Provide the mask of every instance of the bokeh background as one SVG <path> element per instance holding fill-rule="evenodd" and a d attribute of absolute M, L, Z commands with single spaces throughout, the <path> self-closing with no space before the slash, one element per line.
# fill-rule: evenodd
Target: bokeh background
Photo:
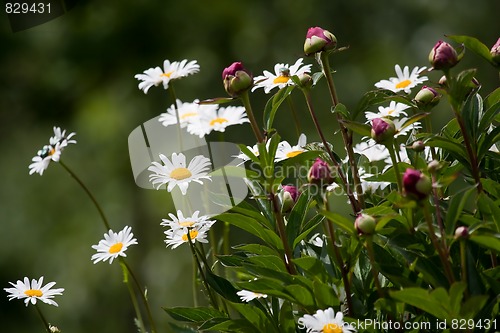
<path fill-rule="evenodd" d="M 58 308 L 40 304 L 48 319 L 66 332 L 135 332 L 132 306 L 117 263 L 91 264 L 92 244 L 97 244 L 105 231 L 93 206 L 84 193 L 60 166 L 53 163 L 42 177 L 28 174 L 29 161 L 48 140 L 55 125 L 77 132 L 77 144 L 64 150 L 63 159 L 88 185 L 102 205 L 116 232 L 129 224 L 140 243 L 127 251 L 129 262 L 148 289 L 156 322 L 163 332 L 168 332 L 168 317 L 160 307 L 192 305 L 192 266 L 187 247 L 171 250 L 164 247 L 161 221 L 172 209 L 169 193 L 141 189 L 135 186 L 128 157 L 127 139 L 130 132 L 143 122 L 160 114 L 171 104 L 168 95 L 162 88 L 152 88 L 147 95 L 138 89 L 134 75 L 148 68 L 161 65 L 164 60 L 196 59 L 201 67 L 200 73 L 179 81 L 175 88 L 182 101 L 225 96 L 220 77 L 222 69 L 234 61 L 242 61 L 256 76 L 280 62 L 293 64 L 301 55 L 306 31 L 310 26 L 321 26 L 333 32 L 341 45 L 351 47 L 332 59 L 339 97 L 349 107 L 353 107 L 365 91 L 372 90 L 375 82 L 394 75 L 394 65 L 428 66 L 428 54 L 433 45 L 446 34 L 472 35 L 491 47 L 500 35 L 500 2 L 496 0 L 333 1 L 319 0 L 263 0 L 103 1 L 78 1 L 74 8 L 58 19 L 14 34 L 5 15 L 0 15 L 0 288 L 25 276 L 36 278 L 43 275 L 46 282 L 57 281 L 56 287 L 66 287 L 63 297 L 57 297 Z M 0 332 L 43 332 L 34 310 L 19 301 L 8 301 L 5 293 L 0 299 Z M 475 65 L 485 93 L 498 86 L 498 73 L 469 51 L 460 65 L 463 69 Z M 276 126 L 285 139 L 296 143 L 296 136 L 284 108 L 277 116 Z M 317 108 L 330 140 L 336 128 L 329 113 L 328 99 L 317 100 Z M 251 129 L 228 128 L 227 138 L 234 142 L 252 144 Z M 317 140 L 299 94 L 295 97 L 309 140 Z M 433 119 L 437 129 L 452 116 L 442 102 Z M 267 100 L 261 89 L 251 97 L 258 116 Z M 313 93 L 317 99 L 325 90 L 322 84 Z M 235 244 L 244 236 L 233 230 Z M 439 73 L 429 73 L 430 80 L 437 81 Z"/>

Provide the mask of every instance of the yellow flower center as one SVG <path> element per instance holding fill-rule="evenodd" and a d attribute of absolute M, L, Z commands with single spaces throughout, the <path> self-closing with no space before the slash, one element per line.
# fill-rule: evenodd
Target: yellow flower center
<path fill-rule="evenodd" d="M 389 116 L 390 115 L 396 110 L 394 109 L 390 110 L 388 112 Z"/>
<path fill-rule="evenodd" d="M 273 81 L 274 84 L 278 84 L 287 83 L 289 81 L 290 77 L 281 75 L 281 76 L 276 77 Z"/>
<path fill-rule="evenodd" d="M 196 238 L 198 234 L 198 231 L 196 230 L 190 230 L 189 232 L 189 238 L 192 240 Z M 182 237 L 182 239 L 185 243 L 186 242 L 190 239 L 188 239 L 188 235 L 186 234 L 185 233 Z"/>
<path fill-rule="evenodd" d="M 51 150 L 50 148 L 49 155 L 51 156 L 55 154 L 56 151 L 53 147 Z"/>
<path fill-rule="evenodd" d="M 322 332 L 325 333 L 342 333 L 342 328 L 336 324 L 334 323 L 329 323 L 325 325 L 324 326 Z"/>
<path fill-rule="evenodd" d="M 186 113 L 179 117 L 182 119 L 184 119 L 194 116 L 195 116 L 198 114 L 195 112 L 188 112 L 190 113 Z"/>
<path fill-rule="evenodd" d="M 214 126 L 217 123 L 221 124 L 225 122 L 228 122 L 228 120 L 224 118 L 217 118 L 213 119 L 210 123 L 210 126 Z"/>
<path fill-rule="evenodd" d="M 28 296 L 29 297 L 40 297 L 44 294 L 43 293 L 41 290 L 35 289 L 31 289 L 24 291 L 24 294 Z"/>
<path fill-rule="evenodd" d="M 190 227 L 194 225 L 194 221 L 182 221 L 184 222 L 179 222 L 179 225 L 182 227 Z"/>
<path fill-rule="evenodd" d="M 170 178 L 172 178 L 176 180 L 182 180 L 188 178 L 192 176 L 192 173 L 186 168 L 181 167 L 173 170 L 170 174 Z"/>
<path fill-rule="evenodd" d="M 109 253 L 112 254 L 118 253 L 123 247 L 123 243 L 119 242 L 114 244 L 109 248 Z"/>
<path fill-rule="evenodd" d="M 304 151 L 294 150 L 296 151 L 292 151 L 286 154 L 287 157 L 290 158 L 294 157 L 302 153 Z"/>
<path fill-rule="evenodd" d="M 402 81 L 395 85 L 397 86 L 394 86 L 398 89 L 402 88 L 406 88 L 408 86 L 412 83 L 411 81 L 407 79 L 407 80 Z"/>
<path fill-rule="evenodd" d="M 159 76 L 163 76 L 169 78 L 170 78 L 171 74 L 172 76 L 173 71 L 171 71 L 167 73 L 163 73 Z"/>

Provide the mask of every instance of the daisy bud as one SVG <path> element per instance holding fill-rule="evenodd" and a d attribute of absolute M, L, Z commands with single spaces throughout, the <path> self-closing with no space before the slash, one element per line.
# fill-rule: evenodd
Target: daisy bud
<path fill-rule="evenodd" d="M 421 171 L 409 168 L 405 172 L 403 176 L 403 186 L 406 194 L 419 200 L 425 199 L 428 196 L 432 189 L 432 183 L 429 177 L 423 174 Z"/>
<path fill-rule="evenodd" d="M 459 226 L 461 227 L 456 228 L 454 238 L 455 240 L 462 239 L 467 239 L 469 236 L 468 228 L 464 226 Z"/>
<path fill-rule="evenodd" d="M 251 88 L 253 84 L 253 77 L 251 73 L 244 68 L 241 62 L 234 62 L 233 64 L 223 70 L 222 76 L 224 87 L 227 93 L 232 97 L 237 97 L 244 92 Z"/>
<path fill-rule="evenodd" d="M 332 181 L 331 171 L 330 167 L 327 162 L 324 161 L 320 158 L 316 158 L 308 173 L 308 179 L 309 183 L 313 184 L 322 185 L 330 184 Z"/>
<path fill-rule="evenodd" d="M 420 141 L 415 141 L 412 145 L 412 149 L 417 152 L 421 152 L 424 151 L 425 147 L 425 143 L 424 145 L 423 141 L 419 140 Z"/>
<path fill-rule="evenodd" d="M 297 187 L 290 185 L 286 185 L 282 187 L 282 191 L 279 195 L 282 205 L 282 210 L 283 212 L 287 212 L 291 210 L 295 204 L 300 194 L 297 188 Z"/>
<path fill-rule="evenodd" d="M 416 94 L 414 100 L 418 106 L 422 109 L 429 109 L 433 107 L 438 104 L 441 98 L 441 96 L 436 90 L 432 88 L 427 86 L 423 86 L 420 91 Z"/>
<path fill-rule="evenodd" d="M 317 53 L 323 51 L 327 51 L 334 50 L 337 44 L 337 40 L 335 36 L 330 32 L 319 27 L 312 27 L 308 29 L 304 46 L 304 51 L 306 55 Z"/>
<path fill-rule="evenodd" d="M 375 218 L 369 215 L 365 214 L 358 214 L 354 224 L 356 229 L 360 235 L 370 235 L 374 233 L 375 232 L 376 222 Z"/>
<path fill-rule="evenodd" d="M 390 119 L 382 117 L 383 118 L 376 118 L 371 121 L 372 128 L 371 131 L 371 137 L 378 143 L 382 143 L 389 140 L 392 140 L 396 131 L 394 123 Z"/>
<path fill-rule="evenodd" d="M 500 37 L 495 44 L 493 46 L 490 51 L 491 57 L 492 55 L 492 59 L 496 64 L 500 65 Z"/>
<path fill-rule="evenodd" d="M 449 69 L 455 66 L 459 62 L 458 55 L 455 49 L 449 44 L 443 41 L 438 41 L 435 45 L 431 51 L 429 55 L 429 60 L 435 70 L 444 70 Z"/>

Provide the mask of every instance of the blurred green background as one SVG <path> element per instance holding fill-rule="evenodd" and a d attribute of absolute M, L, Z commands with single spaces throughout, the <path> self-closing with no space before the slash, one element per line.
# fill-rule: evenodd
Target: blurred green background
<path fill-rule="evenodd" d="M 77 132 L 77 144 L 64 150 L 63 159 L 88 185 L 101 203 L 115 232 L 130 224 L 140 244 L 127 250 L 129 262 L 148 289 L 157 325 L 166 333 L 168 317 L 160 307 L 192 305 L 191 260 L 187 247 L 165 250 L 163 229 L 159 224 L 171 209 L 168 193 L 144 190 L 135 186 L 129 162 L 127 140 L 129 133 L 140 124 L 164 111 L 171 103 L 163 88 L 152 88 L 147 95 L 138 90 L 134 75 L 148 68 L 161 65 L 164 60 L 198 60 L 201 72 L 176 83 L 177 95 L 184 101 L 225 96 L 220 77 L 222 69 L 234 61 L 242 61 L 256 76 L 280 62 L 292 64 L 301 56 L 306 30 L 312 26 L 320 26 L 334 32 L 341 46 L 349 45 L 350 49 L 332 58 L 338 92 L 342 102 L 350 108 L 376 82 L 394 75 L 394 64 L 428 67 L 428 54 L 433 45 L 446 34 L 462 34 L 476 37 L 491 47 L 500 35 L 499 0 L 327 1 L 282 0 L 150 1 L 79 1 L 76 7 L 56 20 L 13 34 L 5 14 L 0 22 L 0 173 L 2 181 L 0 187 L 0 285 L 3 289 L 20 278 L 45 276 L 45 282 L 57 281 L 56 287 L 66 288 L 63 296 L 57 296 L 58 308 L 40 304 L 48 319 L 66 332 L 134 332 L 132 306 L 118 264 L 91 264 L 92 244 L 97 244 L 105 231 L 94 208 L 84 193 L 59 165 L 53 163 L 42 177 L 28 174 L 29 161 L 48 140 L 55 125 Z M 16 300 L 8 302 L 7 297 L 0 297 L 0 332 L 42 332 L 35 310 Z M 473 54 L 467 53 L 460 67 L 476 66 L 484 94 L 498 86 L 498 73 Z M 297 138 L 284 108 L 277 116 L 276 125 L 284 138 L 295 144 Z M 331 140 L 335 129 L 327 100 L 317 100 L 317 110 Z M 229 128 L 226 137 L 233 142 L 252 144 L 251 127 Z M 299 94 L 295 98 L 310 140 L 317 140 Z M 452 114 L 442 102 L 433 120 L 439 128 Z M 254 107 L 259 115 L 267 98 L 260 89 L 253 97 Z M 322 84 L 312 94 L 317 98 L 326 90 Z M 431 80 L 437 81 L 440 73 L 429 73 Z M 243 237 L 235 231 L 236 243 Z"/>

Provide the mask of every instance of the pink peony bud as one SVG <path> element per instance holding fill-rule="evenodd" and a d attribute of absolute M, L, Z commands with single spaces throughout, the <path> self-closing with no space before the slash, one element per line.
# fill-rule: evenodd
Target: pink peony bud
<path fill-rule="evenodd" d="M 492 59 L 496 64 L 500 65 L 500 37 L 495 44 L 492 47 L 490 51 L 491 57 L 492 55 Z"/>
<path fill-rule="evenodd" d="M 334 50 L 337 44 L 337 40 L 335 36 L 330 32 L 319 27 L 312 27 L 308 29 L 304 46 L 304 51 L 306 55 L 317 53 L 323 51 L 327 51 Z"/>
<path fill-rule="evenodd" d="M 279 193 L 279 197 L 281 201 L 282 205 L 282 210 L 283 212 L 287 212 L 291 210 L 297 201 L 300 194 L 296 186 L 290 185 L 286 185 L 282 187 L 282 191 Z"/>
<path fill-rule="evenodd" d="M 383 118 L 376 118 L 371 121 L 372 128 L 371 131 L 371 137 L 378 143 L 382 143 L 393 139 L 396 131 L 394 123 L 390 119 L 382 117 Z"/>
<path fill-rule="evenodd" d="M 441 98 L 441 96 L 436 90 L 432 88 L 427 86 L 423 86 L 420 91 L 416 94 L 414 100 L 419 107 L 423 109 L 429 109 L 433 107 L 438 104 Z"/>
<path fill-rule="evenodd" d="M 431 51 L 429 55 L 429 60 L 435 70 L 449 69 L 455 66 L 459 61 L 457 53 L 455 49 L 449 44 L 443 41 L 438 41 L 435 45 Z"/>
<path fill-rule="evenodd" d="M 324 161 L 320 158 L 316 158 L 308 173 L 308 179 L 309 183 L 313 184 L 322 185 L 330 184 L 333 180 L 332 178 L 330 166 Z"/>
<path fill-rule="evenodd" d="M 407 195 L 416 199 L 420 200 L 424 199 L 428 196 L 432 189 L 432 183 L 429 177 L 425 175 L 420 171 L 412 168 L 407 168 L 403 176 L 403 186 L 405 191 Z"/>
<path fill-rule="evenodd" d="M 253 84 L 253 75 L 248 71 L 244 68 L 241 62 L 234 62 L 233 64 L 223 70 L 222 76 L 224 87 L 227 93 L 232 97 L 237 97 L 244 92 L 251 88 Z"/>
<path fill-rule="evenodd" d="M 461 227 L 456 228 L 455 232 L 454 239 L 466 239 L 469 237 L 469 233 L 468 228 L 464 226 L 459 226 Z"/>

